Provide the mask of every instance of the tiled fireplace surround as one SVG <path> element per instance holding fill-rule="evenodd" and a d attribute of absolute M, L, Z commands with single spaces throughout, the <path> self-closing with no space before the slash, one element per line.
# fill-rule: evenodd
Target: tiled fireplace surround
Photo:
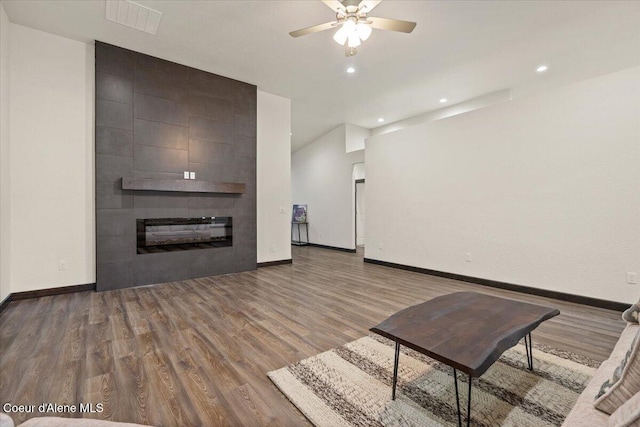
<path fill-rule="evenodd" d="M 107 290 L 256 269 L 256 86 L 134 52 L 96 41 L 96 105 L 95 110 L 97 290 Z M 148 254 L 136 254 L 136 220 L 144 218 L 190 218 L 203 216 L 228 216 L 233 218 L 233 246 L 207 249 Z M 193 171 L 199 181 L 244 183 L 247 189 L 241 194 L 193 193 L 155 191 L 122 190 L 122 178 L 183 179 L 183 171 Z"/>

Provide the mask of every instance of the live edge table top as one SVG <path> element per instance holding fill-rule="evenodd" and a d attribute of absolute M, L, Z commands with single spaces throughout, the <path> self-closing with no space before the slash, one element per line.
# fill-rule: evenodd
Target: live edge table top
<path fill-rule="evenodd" d="M 560 314 L 559 310 L 552 308 L 471 292 L 458 292 L 435 298 L 426 302 L 401 310 L 369 330 L 392 340 L 475 377 L 481 376 L 500 356 L 544 321 Z"/>

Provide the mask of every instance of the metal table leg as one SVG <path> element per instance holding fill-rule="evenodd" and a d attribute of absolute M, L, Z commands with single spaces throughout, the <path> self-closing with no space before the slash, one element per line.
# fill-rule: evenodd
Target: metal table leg
<path fill-rule="evenodd" d="M 527 334 L 529 335 L 525 335 L 525 345 L 527 358 L 528 368 L 531 371 L 533 371 L 533 361 L 532 346 L 532 342 L 531 333 Z"/>
<path fill-rule="evenodd" d="M 396 391 L 397 379 L 397 375 L 399 360 L 400 349 L 400 345 L 397 341 L 395 347 L 394 369 L 393 375 L 392 392 L 392 400 L 395 400 Z"/>
<path fill-rule="evenodd" d="M 454 373 L 454 381 L 456 400 L 457 409 L 458 423 L 458 427 L 461 427 L 462 424 L 461 419 L 461 414 L 459 400 L 458 384 L 457 377 L 457 370 L 453 367 Z"/>
<path fill-rule="evenodd" d="M 471 415 L 471 393 L 472 381 L 472 377 L 473 376 L 469 375 L 468 380 L 468 393 L 467 414 L 467 427 L 471 426 L 470 425 Z"/>
<path fill-rule="evenodd" d="M 454 382 L 456 398 L 457 413 L 458 421 L 458 426 L 462 427 L 462 422 L 460 406 L 457 376 L 457 370 L 453 367 L 454 373 Z M 467 427 L 471 426 L 470 425 L 471 413 L 471 397 L 472 377 L 473 376 L 469 375 L 468 380 L 468 391 L 467 414 Z"/>

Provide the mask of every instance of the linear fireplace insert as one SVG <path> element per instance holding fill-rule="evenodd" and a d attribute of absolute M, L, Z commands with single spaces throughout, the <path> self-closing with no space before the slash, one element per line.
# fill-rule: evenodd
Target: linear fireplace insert
<path fill-rule="evenodd" d="M 222 247 L 232 246 L 232 217 L 202 217 L 198 218 L 165 218 L 137 219 L 137 253 L 142 254 Z"/>

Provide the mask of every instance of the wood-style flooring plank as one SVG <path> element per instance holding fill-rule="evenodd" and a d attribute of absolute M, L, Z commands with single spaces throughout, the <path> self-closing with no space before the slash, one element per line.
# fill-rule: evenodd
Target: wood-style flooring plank
<path fill-rule="evenodd" d="M 242 273 L 196 279 L 118 291 L 76 293 L 12 302 L 0 315 L 0 401 L 20 404 L 59 403 L 103 403 L 103 413 L 61 415 L 114 420 L 161 426 L 302 426 L 310 424 L 270 381 L 265 373 L 369 334 L 368 329 L 400 309 L 450 292 L 473 291 L 559 308 L 561 315 L 544 323 L 532 333 L 535 341 L 601 360 L 606 359 L 624 327 L 618 312 L 385 267 L 363 262 L 362 252 L 355 254 L 310 247 L 293 247 L 294 264 L 275 266 Z M 21 422 L 37 414 L 14 415 L 14 421 Z"/>

